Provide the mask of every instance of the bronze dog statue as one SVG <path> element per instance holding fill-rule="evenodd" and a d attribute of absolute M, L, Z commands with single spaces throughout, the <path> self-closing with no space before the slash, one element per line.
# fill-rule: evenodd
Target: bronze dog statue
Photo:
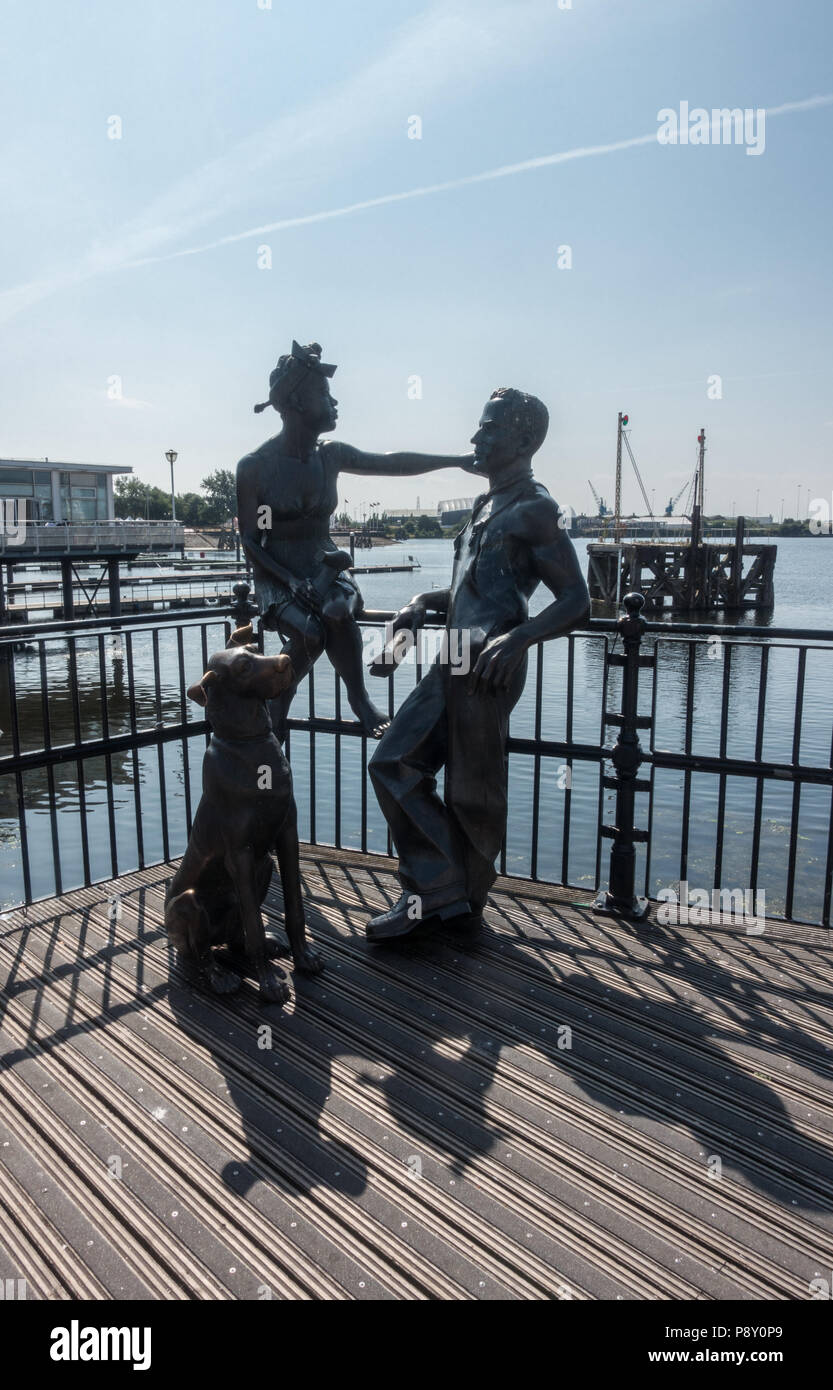
<path fill-rule="evenodd" d="M 166 891 L 165 925 L 171 942 L 201 982 L 218 995 L 239 989 L 244 972 L 256 975 L 261 1000 L 283 1004 L 291 996 L 285 974 L 273 961 L 280 949 L 277 939 L 266 937 L 260 908 L 272 879 L 272 851 L 277 854 L 284 894 L 285 926 L 295 968 L 312 975 L 323 969 L 323 958 L 307 944 L 300 878 L 297 820 L 290 767 L 273 732 L 267 704 L 291 684 L 294 672 L 288 655 L 262 656 L 252 641 L 251 623 L 233 633 L 225 649 L 214 654 L 202 679 L 188 689 L 187 695 L 204 708 L 213 733 L 203 761 L 203 790 L 185 853 Z M 214 947 L 228 948 L 220 955 Z"/>

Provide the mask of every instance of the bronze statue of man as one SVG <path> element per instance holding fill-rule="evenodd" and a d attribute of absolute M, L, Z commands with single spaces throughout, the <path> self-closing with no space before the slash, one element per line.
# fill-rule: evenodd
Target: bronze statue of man
<path fill-rule="evenodd" d="M 373 941 L 405 937 L 431 919 L 477 923 L 496 874 L 494 864 L 505 833 L 507 805 L 506 743 L 510 713 L 524 690 L 528 651 L 534 644 L 565 634 L 586 620 L 590 610 L 587 587 L 557 504 L 532 474 L 532 457 L 547 436 L 548 410 L 538 398 L 503 387 L 487 403 L 472 441 L 478 470 L 488 475 L 490 490 L 476 500 L 470 520 L 457 537 L 450 589 L 419 594 L 396 617 L 392 629 L 420 629 L 430 611 L 442 617 L 449 631 L 469 633 L 471 670 L 466 676 L 442 658 L 457 643 L 445 642 L 440 656 L 397 713 L 374 754 L 368 770 L 398 853 L 402 895 L 393 908 L 368 922 L 367 934 Z M 555 598 L 535 619 L 528 616 L 528 601 L 541 581 Z M 436 794 L 436 772 L 445 765 L 445 801 Z"/>
<path fill-rule="evenodd" d="M 270 707 L 277 737 L 284 740 L 286 715 L 297 687 L 324 649 L 345 685 L 351 709 L 367 734 L 378 738 L 390 721 L 371 701 L 365 688 L 360 631 L 356 619 L 363 605 L 359 589 L 343 568 L 350 558 L 330 540 L 330 519 L 338 504 L 338 473 L 403 476 L 452 467 L 475 471 L 473 454 L 441 456 L 404 452 L 381 454 L 365 452 L 340 441 L 320 441 L 320 436 L 335 429 L 338 408 L 328 385 L 337 367 L 321 362 L 321 348 L 316 342 L 303 347 L 293 341 L 291 354 L 282 355 L 270 376 L 269 400 L 254 407 L 257 413 L 271 405 L 283 418 L 280 432 L 240 460 L 237 469 L 238 524 L 243 547 L 252 564 L 263 627 L 280 632 L 296 675 L 290 688 Z"/>

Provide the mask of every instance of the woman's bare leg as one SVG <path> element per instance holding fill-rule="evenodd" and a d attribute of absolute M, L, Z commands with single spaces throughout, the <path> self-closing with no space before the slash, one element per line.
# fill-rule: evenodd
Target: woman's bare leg
<path fill-rule="evenodd" d="M 280 614 L 280 633 L 284 641 L 282 652 L 290 656 L 294 673 L 292 683 L 275 699 L 269 702 L 269 709 L 275 735 L 281 743 L 285 743 L 287 714 L 298 687 L 325 649 L 324 629 L 320 617 L 292 603 Z"/>
<path fill-rule="evenodd" d="M 355 617 L 353 603 L 345 598 L 340 597 L 327 602 L 322 612 L 326 636 L 326 651 L 334 668 L 345 684 L 349 705 L 367 735 L 379 739 L 390 724 L 390 718 L 371 701 L 365 686 L 361 632 Z"/>

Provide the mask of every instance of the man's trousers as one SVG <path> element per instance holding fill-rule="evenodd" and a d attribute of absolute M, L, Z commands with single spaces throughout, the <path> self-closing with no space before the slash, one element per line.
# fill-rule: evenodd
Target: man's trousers
<path fill-rule="evenodd" d="M 469 676 L 457 673 L 447 664 L 435 663 L 396 714 L 370 762 L 369 772 L 399 857 L 399 875 L 404 892 L 420 896 L 423 917 L 464 898 L 475 912 L 481 910 L 496 875 L 494 863 L 504 839 L 507 810 L 507 768 L 506 745 L 510 714 L 524 687 L 527 663 L 525 658 L 506 691 L 468 694 Z M 436 773 L 445 765 L 444 801 L 436 793 Z"/>

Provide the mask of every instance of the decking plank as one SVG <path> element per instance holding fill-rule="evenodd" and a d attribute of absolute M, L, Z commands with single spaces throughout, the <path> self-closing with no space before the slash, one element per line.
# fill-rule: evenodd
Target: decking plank
<path fill-rule="evenodd" d="M 833 1020 L 830 933 L 773 922 L 759 938 L 733 926 L 664 928 L 595 918 L 579 894 L 518 880 L 498 880 L 479 939 L 443 935 L 386 950 L 366 943 L 363 921 L 399 894 L 388 860 L 305 846 L 302 864 L 310 932 L 327 959 L 324 977 L 294 980 L 294 1000 L 284 1011 L 260 1008 L 251 983 L 229 1000 L 197 994 L 171 964 L 161 918 L 169 866 L 159 866 L 6 914 L 0 922 L 0 1085 L 8 1124 L 0 1136 L 0 1190 L 7 1200 L 0 1230 L 0 1277 L 28 1277 L 30 1297 L 489 1299 L 618 1298 L 802 1298 L 833 1260 Z M 268 919 L 280 930 L 281 896 L 276 883 L 265 906 Z M 106 1170 L 113 1154 L 123 1159 L 122 1177 L 114 1182 Z M 708 1176 L 712 1156 L 721 1158 L 722 1177 Z M 260 1046 L 264 1024 L 272 1028 L 272 1048 Z"/>

